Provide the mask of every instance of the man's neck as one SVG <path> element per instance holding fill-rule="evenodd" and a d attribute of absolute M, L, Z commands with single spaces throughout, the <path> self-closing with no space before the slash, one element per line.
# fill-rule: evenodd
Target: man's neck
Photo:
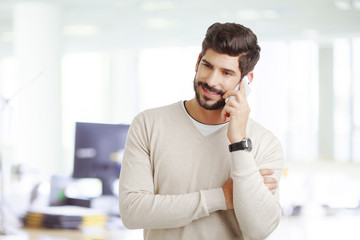
<path fill-rule="evenodd" d="M 185 105 L 186 109 L 190 116 L 199 122 L 210 125 L 221 124 L 225 122 L 221 119 L 221 113 L 222 109 L 216 110 L 207 110 L 199 105 L 199 104 L 195 98 L 185 102 Z"/>

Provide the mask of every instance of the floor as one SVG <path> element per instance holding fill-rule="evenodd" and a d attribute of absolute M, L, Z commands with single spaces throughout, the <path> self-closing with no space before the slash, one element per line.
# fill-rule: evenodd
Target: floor
<path fill-rule="evenodd" d="M 319 209 L 315 209 L 313 208 L 303 212 L 303 216 L 284 217 L 277 228 L 267 240 L 317 240 L 321 239 L 332 240 L 344 239 L 349 240 L 360 240 L 360 214 L 346 213 L 335 216 L 329 216 L 319 215 Z M 18 231 L 16 235 L 0 236 L 0 240 L 79 240 L 86 239 L 123 240 L 143 240 L 142 230 L 137 230 L 117 229 L 103 233 L 85 233 L 75 230 L 60 230 L 38 229 L 25 228 Z"/>

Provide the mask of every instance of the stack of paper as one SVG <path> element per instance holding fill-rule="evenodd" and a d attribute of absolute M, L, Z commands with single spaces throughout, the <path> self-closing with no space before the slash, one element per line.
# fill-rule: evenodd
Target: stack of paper
<path fill-rule="evenodd" d="M 62 229 L 80 229 L 88 231 L 104 228 L 107 221 L 107 216 L 101 211 L 96 210 L 88 208 L 75 206 L 57 206 L 55 207 L 49 207 L 38 209 L 33 209 L 28 212 L 24 220 L 25 225 L 33 227 L 42 227 Z"/>

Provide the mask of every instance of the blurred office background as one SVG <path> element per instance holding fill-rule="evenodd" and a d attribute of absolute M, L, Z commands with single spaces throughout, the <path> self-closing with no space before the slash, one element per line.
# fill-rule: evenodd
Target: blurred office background
<path fill-rule="evenodd" d="M 251 105 L 251 117 L 273 131 L 283 143 L 285 156 L 285 168 L 281 185 L 281 201 L 284 211 L 284 220 L 275 233 L 276 239 L 350 239 L 360 233 L 354 226 L 360 224 L 360 94 L 360 0 L 298 0 L 294 1 L 232 0 L 215 1 L 195 0 L 166 0 L 45 0 L 32 1 L 0 0 L 0 76 L 2 143 L 2 155 L 6 178 L 11 182 L 19 176 L 31 176 L 32 182 L 12 188 L 8 194 L 25 208 L 30 184 L 48 180 L 52 175 L 71 176 L 73 170 L 75 122 L 119 123 L 130 124 L 134 116 L 142 110 L 192 98 L 196 62 L 207 27 L 216 22 L 237 22 L 249 27 L 257 34 L 262 51 L 260 60 L 255 69 L 255 76 L 249 101 Z"/>

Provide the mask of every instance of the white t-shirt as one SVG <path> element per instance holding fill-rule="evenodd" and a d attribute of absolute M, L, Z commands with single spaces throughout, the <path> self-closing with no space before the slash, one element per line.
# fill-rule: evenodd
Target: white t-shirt
<path fill-rule="evenodd" d="M 202 124 L 204 123 L 199 122 L 190 116 L 190 115 L 187 111 L 185 105 L 185 100 L 182 105 L 187 115 L 191 120 L 199 131 L 205 136 L 207 136 L 221 128 L 228 123 L 227 123 L 212 125 Z"/>

